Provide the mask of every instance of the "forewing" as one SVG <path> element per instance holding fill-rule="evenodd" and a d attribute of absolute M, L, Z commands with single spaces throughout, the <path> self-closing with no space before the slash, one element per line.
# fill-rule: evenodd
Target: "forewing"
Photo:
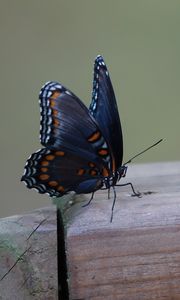
<path fill-rule="evenodd" d="M 44 146 L 57 149 L 61 147 L 70 153 L 86 158 L 87 157 L 94 162 L 99 162 L 103 159 L 104 165 L 109 164 L 110 155 L 109 154 L 110 150 L 94 118 L 89 113 L 89 111 L 79 98 L 72 93 L 72 92 L 56 82 L 49 82 L 44 85 L 40 92 L 41 122 L 40 136 L 41 142 Z"/>
<path fill-rule="evenodd" d="M 103 135 L 107 141 L 110 148 L 111 148 L 112 160 L 112 164 L 111 168 L 114 172 L 122 164 L 123 152 L 123 140 L 120 119 L 117 105 L 114 92 L 109 73 L 102 57 L 103 56 L 97 56 L 94 66 L 94 77 L 93 84 L 92 101 L 89 110 L 91 114 L 96 120 Z"/>
<path fill-rule="evenodd" d="M 92 119 L 88 117 L 88 110 L 84 104 L 69 90 L 57 82 L 47 82 L 42 88 L 39 95 L 40 105 L 41 118 L 40 127 L 40 138 L 42 145 L 46 146 L 53 146 L 57 147 L 62 143 L 68 144 L 69 140 L 69 135 L 71 143 L 75 146 L 78 145 L 78 137 L 82 135 L 86 129 L 85 135 L 90 135 L 94 131 L 96 131 L 96 126 Z M 72 143 L 72 132 L 74 136 L 74 140 Z M 77 141 L 75 144 L 75 140 Z"/>

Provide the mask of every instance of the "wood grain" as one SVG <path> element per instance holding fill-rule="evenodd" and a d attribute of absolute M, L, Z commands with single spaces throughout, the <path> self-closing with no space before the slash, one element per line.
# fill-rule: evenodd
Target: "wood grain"
<path fill-rule="evenodd" d="M 145 194 L 140 198 L 132 197 L 129 187 L 117 187 L 117 198 L 113 220 L 110 224 L 111 210 L 113 193 L 108 201 L 107 191 L 98 191 L 89 207 L 82 207 L 82 200 L 87 201 L 88 197 L 81 196 L 76 197 L 76 204 L 66 211 L 67 231 L 67 238 L 66 242 L 68 259 L 69 285 L 71 300 L 90 299 L 97 300 L 108 299 L 130 300 L 153 299 L 180 299 L 180 161 L 170 163 L 162 163 L 135 165 L 131 165 L 127 173 L 127 177 L 119 182 L 124 183 L 129 181 L 134 184 L 135 189 Z M 51 206 L 22 216 L 16 216 L 0 220 L 0 277 L 4 274 L 24 250 L 30 248 L 25 255 L 24 260 L 18 262 L 11 272 L 0 282 L 0 300 L 17 299 L 57 299 L 56 289 L 57 285 L 56 266 L 56 219 L 55 208 Z M 26 239 L 42 220 L 45 220 L 28 240 Z"/>
<path fill-rule="evenodd" d="M 56 255 L 57 251 L 56 244 L 56 214 L 54 206 L 33 211 L 32 213 L 0 219 L 0 278 L 4 277 L 0 282 L 0 300 L 52 300 L 57 299 L 57 268 Z"/>
<path fill-rule="evenodd" d="M 68 247 L 70 283 L 71 295 L 72 299 L 94 299 L 92 300 L 113 299 L 133 300 L 140 299 L 180 299 L 180 163 L 160 163 L 148 165 L 140 165 L 129 168 L 128 179 L 133 182 L 135 187 L 142 192 L 154 192 L 141 198 L 131 197 L 129 187 L 117 187 L 118 199 L 116 203 L 113 223 L 109 223 L 111 210 L 112 200 L 107 200 L 107 193 L 98 192 L 93 203 L 77 216 L 68 231 Z"/>

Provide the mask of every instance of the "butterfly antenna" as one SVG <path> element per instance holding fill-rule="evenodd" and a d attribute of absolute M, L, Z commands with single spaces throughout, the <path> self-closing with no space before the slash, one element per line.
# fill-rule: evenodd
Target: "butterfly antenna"
<path fill-rule="evenodd" d="M 122 165 L 125 165 L 131 162 L 133 161 L 131 160 L 135 160 L 134 159 L 147 151 L 157 145 L 164 140 L 162 139 L 161 139 L 155 143 L 142 151 L 141 152 L 137 154 L 133 157 L 130 159 L 125 163 Z"/>

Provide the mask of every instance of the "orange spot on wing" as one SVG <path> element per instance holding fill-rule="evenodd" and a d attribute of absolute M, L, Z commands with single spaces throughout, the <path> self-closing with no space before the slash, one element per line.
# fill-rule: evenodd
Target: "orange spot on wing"
<path fill-rule="evenodd" d="M 114 173 L 116 169 L 115 160 L 116 159 L 112 158 L 112 170 Z"/>
<path fill-rule="evenodd" d="M 48 155 L 44 158 L 46 158 L 46 160 L 52 160 L 56 157 L 53 155 Z"/>
<path fill-rule="evenodd" d="M 54 100 L 50 100 L 50 107 L 54 107 L 56 103 Z"/>
<path fill-rule="evenodd" d="M 89 162 L 88 165 L 93 168 L 94 166 L 95 168 L 95 164 L 93 162 Z"/>
<path fill-rule="evenodd" d="M 65 190 L 63 186 L 58 186 L 57 189 L 59 192 L 64 192 Z"/>
<path fill-rule="evenodd" d="M 95 170 L 90 170 L 90 175 L 94 176 L 97 175 L 97 171 Z"/>
<path fill-rule="evenodd" d="M 59 97 L 61 93 L 58 91 L 56 91 L 52 93 L 51 98 L 54 99 L 58 98 Z"/>
<path fill-rule="evenodd" d="M 77 171 L 77 175 L 83 175 L 85 172 L 85 170 L 83 169 L 78 169 Z"/>
<path fill-rule="evenodd" d="M 98 149 L 98 154 L 102 156 L 106 156 L 108 154 L 108 150 L 106 149 L 100 149 L 99 151 Z"/>
<path fill-rule="evenodd" d="M 101 137 L 101 133 L 98 131 L 96 132 L 89 137 L 88 140 L 90 142 L 95 142 L 96 141 Z"/>
<path fill-rule="evenodd" d="M 58 184 L 58 182 L 56 181 L 50 181 L 49 180 L 48 185 L 52 187 L 56 187 Z"/>
<path fill-rule="evenodd" d="M 42 168 L 41 169 L 42 172 L 47 172 L 48 170 L 49 169 L 44 167 Z"/>
<path fill-rule="evenodd" d="M 49 175 L 45 174 L 40 174 L 42 175 L 39 175 L 40 180 L 45 180 L 49 179 Z"/>
<path fill-rule="evenodd" d="M 54 117 L 55 115 L 55 118 L 58 114 L 58 111 L 54 109 L 52 113 Z"/>
<path fill-rule="evenodd" d="M 58 119 L 54 119 L 53 123 L 55 126 L 59 126 L 60 123 Z"/>
<path fill-rule="evenodd" d="M 108 177 L 109 176 L 109 172 L 108 171 L 105 167 L 102 169 L 102 173 L 104 177 Z"/>
<path fill-rule="evenodd" d="M 55 155 L 60 156 L 64 156 L 65 154 L 65 152 L 63 151 L 57 151 L 56 150 Z"/>
<path fill-rule="evenodd" d="M 49 162 L 47 161 L 42 161 L 41 164 L 43 166 L 48 166 L 49 164 Z"/>

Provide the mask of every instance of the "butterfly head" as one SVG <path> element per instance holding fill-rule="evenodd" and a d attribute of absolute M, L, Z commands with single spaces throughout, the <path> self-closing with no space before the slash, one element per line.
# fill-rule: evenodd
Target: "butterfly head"
<path fill-rule="evenodd" d="M 105 177 L 103 181 L 104 185 L 105 188 L 108 189 L 111 187 L 115 186 L 117 183 L 121 178 L 126 176 L 127 169 L 128 167 L 124 165 L 122 165 L 119 169 L 112 173 L 112 175 L 110 176 Z"/>

